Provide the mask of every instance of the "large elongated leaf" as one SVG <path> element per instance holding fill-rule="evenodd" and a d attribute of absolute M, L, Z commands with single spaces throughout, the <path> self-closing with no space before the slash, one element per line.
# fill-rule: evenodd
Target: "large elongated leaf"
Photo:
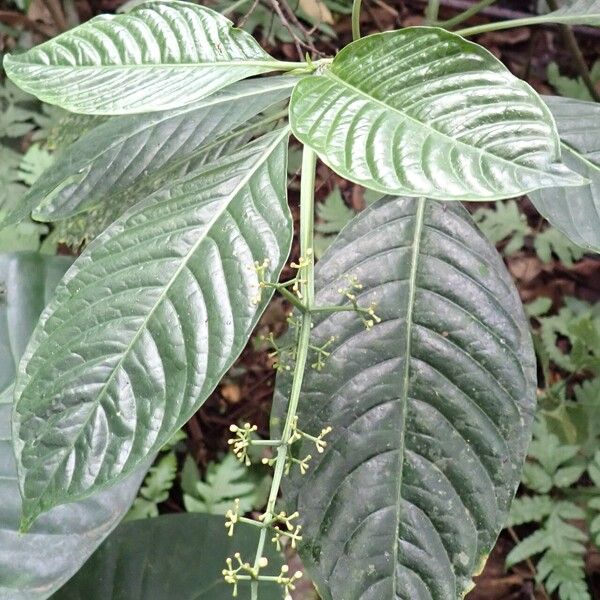
<path fill-rule="evenodd" d="M 311 342 L 316 347 L 335 336 L 323 371 L 307 370 L 299 408 L 299 428 L 312 434 L 329 425 L 333 427 L 325 453 L 319 454 L 304 441 L 297 454 L 314 456 L 307 475 L 294 474 L 285 484 L 284 497 L 300 514 L 304 526 L 301 555 L 325 600 L 455 600 L 470 590 L 472 573 L 480 571 L 502 527 L 517 485 L 529 438 L 536 391 L 535 361 L 527 322 L 516 291 L 496 250 L 486 241 L 463 207 L 430 201 L 386 197 L 348 224 L 317 266 L 317 305 L 343 303 L 338 289 L 347 286 L 346 276 L 356 276 L 363 287 L 357 294 L 360 306 L 376 302 L 381 322 L 368 332 L 355 313 L 339 313 L 316 320 Z M 279 414 L 290 385 L 288 373 L 278 379 L 276 400 Z"/>
<path fill-rule="evenodd" d="M 579 185 L 584 181 L 560 163 L 560 144 L 553 120 L 546 106 L 529 86 L 516 78 L 488 51 L 454 34 L 435 28 L 416 27 L 369 36 L 349 45 L 338 54 L 330 67 L 317 76 L 300 81 L 292 95 L 290 118 L 294 134 L 304 143 L 313 148 L 330 167 L 344 177 L 380 192 L 416 196 L 424 195 L 445 200 L 460 199 L 485 200 L 515 196 L 531 190 L 554 185 Z"/>
<path fill-rule="evenodd" d="M 4 60 L 4 68 L 11 79 L 23 89 L 45 101 L 75 112 L 91 114 L 120 114 L 161 110 L 178 107 L 205 97 L 228 84 L 250 76 L 276 70 L 277 62 L 267 54 L 249 34 L 233 27 L 230 21 L 210 9 L 187 2 L 169 1 L 154 1 L 136 7 L 126 14 L 99 16 L 21 55 L 7 55 Z"/>
<path fill-rule="evenodd" d="M 276 77 L 262 80 L 239 82 L 205 100 L 177 109 L 142 115 L 117 117 L 90 131 L 65 150 L 39 179 L 16 209 L 6 220 L 6 226 L 15 223 L 34 211 L 34 217 L 44 221 L 61 220 L 90 208 L 99 202 L 107 203 L 107 195 L 122 192 L 141 179 L 147 180 L 168 167 L 189 158 L 208 146 L 206 153 L 214 159 L 216 152 L 214 144 L 263 111 L 284 100 L 290 95 L 296 80 L 288 77 Z"/>
<path fill-rule="evenodd" d="M 168 600 L 232 600 L 232 585 L 226 584 L 221 573 L 227 558 L 238 552 L 249 561 L 255 553 L 258 537 L 257 529 L 243 524 L 236 526 L 235 538 L 227 537 L 222 517 L 204 514 L 169 515 L 147 520 L 123 523 L 114 532 L 67 585 L 53 596 L 53 600 Z M 278 575 L 283 561 L 270 544 L 265 550 L 270 564 L 264 573 Z M 260 600 L 281 600 L 281 587 L 275 584 L 260 584 Z M 240 598 L 249 598 L 249 582 L 241 582 L 238 592 Z"/>
<path fill-rule="evenodd" d="M 578 245 L 600 253 L 600 104 L 557 97 L 545 97 L 546 101 L 554 114 L 564 147 L 563 156 L 566 163 L 572 169 L 588 179 L 590 184 L 582 187 L 557 187 L 538 191 L 529 195 L 532 202 L 543 216 L 552 224 Z"/>
<path fill-rule="evenodd" d="M 238 152 L 159 192 L 132 208 L 95 240 L 79 258 L 57 289 L 56 297 L 44 313 L 21 364 L 15 390 L 14 440 L 24 501 L 24 526 L 44 509 L 91 494 L 125 477 L 148 455 L 159 449 L 205 400 L 243 348 L 272 293 L 263 293 L 261 301 L 254 300 L 259 290 L 254 261 L 268 261 L 264 274 L 267 281 L 276 280 L 287 256 L 291 240 L 291 220 L 286 200 L 286 161 L 288 130 L 284 129 L 266 135 Z"/>
<path fill-rule="evenodd" d="M 51 297 L 55 286 L 72 261 L 66 258 L 45 257 L 35 254 L 0 255 L 0 279 L 2 287 L 2 297 L 0 306 L 0 600 L 41 600 L 47 597 L 71 576 L 117 524 L 133 500 L 143 473 L 137 473 L 116 486 L 89 499 L 69 507 L 58 507 L 42 517 L 29 534 L 18 533 L 21 505 L 16 467 L 10 436 L 10 419 L 12 400 L 12 387 L 16 366 L 42 310 Z"/>

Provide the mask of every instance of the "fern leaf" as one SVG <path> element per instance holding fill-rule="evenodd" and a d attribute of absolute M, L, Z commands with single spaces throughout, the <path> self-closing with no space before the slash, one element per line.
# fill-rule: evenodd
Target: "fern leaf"
<path fill-rule="evenodd" d="M 508 526 L 514 527 L 525 523 L 536 522 L 542 522 L 552 512 L 554 505 L 553 499 L 547 495 L 538 495 L 534 496 L 522 496 L 514 500 L 511 509 L 509 517 Z"/>

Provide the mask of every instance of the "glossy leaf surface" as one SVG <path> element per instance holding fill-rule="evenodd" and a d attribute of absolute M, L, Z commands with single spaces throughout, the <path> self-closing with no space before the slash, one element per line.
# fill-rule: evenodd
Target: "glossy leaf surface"
<path fill-rule="evenodd" d="M 600 104 L 557 97 L 545 97 L 546 101 L 554 114 L 564 147 L 563 158 L 566 164 L 572 169 L 588 179 L 590 183 L 586 186 L 574 188 L 566 187 L 559 187 L 541 190 L 530 194 L 530 198 L 537 209 L 548 221 L 578 245 L 600 253 Z"/>
<path fill-rule="evenodd" d="M 177 109 L 147 114 L 117 117 L 93 129 L 65 150 L 35 184 L 5 223 L 9 225 L 24 218 L 34 210 L 34 218 L 44 221 L 53 221 L 66 218 L 92 207 L 98 203 L 108 201 L 107 196 L 122 192 L 141 180 L 145 181 L 192 159 L 201 163 L 197 154 L 202 153 L 212 160 L 218 156 L 218 149 L 223 139 L 263 111 L 288 98 L 295 83 L 291 77 L 275 77 L 261 80 L 238 82 L 202 101 Z"/>
<path fill-rule="evenodd" d="M 12 401 L 12 387 L 16 367 L 42 310 L 51 297 L 56 284 L 73 261 L 62 257 L 45 257 L 35 254 L 0 255 L 0 280 L 3 292 L 0 307 L 0 567 L 0 600 L 41 600 L 47 597 L 71 576 L 117 524 L 130 506 L 144 473 L 135 474 L 118 485 L 91 498 L 68 507 L 58 507 L 42 517 L 29 534 L 18 533 L 21 505 L 16 466 L 11 442 L 10 421 Z"/>
<path fill-rule="evenodd" d="M 247 560 L 255 553 L 258 536 L 256 528 L 242 524 L 237 524 L 234 538 L 226 536 L 222 517 L 203 514 L 183 514 L 166 516 L 121 524 L 70 582 L 54 596 L 52 600 L 232 600 L 232 586 L 224 582 L 221 572 L 227 558 L 238 552 Z M 281 587 L 274 584 L 261 584 L 260 600 L 281 600 Z M 266 555 L 269 561 L 268 574 L 278 575 L 282 561 L 269 544 L 266 548 Z M 249 598 L 249 583 L 239 583 L 239 598 Z"/>
<path fill-rule="evenodd" d="M 249 34 L 233 27 L 230 21 L 211 9 L 188 2 L 168 1 L 154 1 L 137 6 L 127 14 L 99 16 L 23 54 L 6 56 L 3 65 L 9 77 L 24 90 L 51 104 L 56 104 L 70 111 L 91 114 L 118 114 L 154 111 L 178 107 L 205 97 L 231 83 L 250 76 L 275 70 L 278 63 L 267 54 Z"/>
<path fill-rule="evenodd" d="M 381 321 L 368 331 L 354 311 L 317 318 L 310 343 L 317 348 L 334 337 L 327 349 L 331 353 L 322 371 L 307 370 L 299 406 L 299 428 L 315 436 L 326 426 L 333 427 L 322 455 L 303 440 L 297 456 L 313 455 L 309 472 L 302 477 L 295 468 L 283 491 L 289 509 L 298 510 L 304 527 L 301 555 L 324 600 L 459 600 L 472 586 L 471 577 L 481 569 L 503 525 L 518 482 L 529 439 L 536 392 L 535 360 L 528 325 L 517 293 L 498 254 L 479 231 L 464 208 L 432 201 L 385 197 L 350 222 L 317 265 L 317 305 L 343 304 L 339 289 L 348 286 L 347 277 L 356 276 L 363 288 L 355 291 L 362 307 L 374 302 Z M 277 381 L 276 414 L 281 413 L 291 377 L 283 371 Z"/>
<path fill-rule="evenodd" d="M 299 82 L 292 95 L 290 118 L 292 129 L 297 138 L 315 150 L 324 162 L 342 176 L 379 192 L 453 200 L 460 199 L 487 200 L 515 196 L 540 187 L 581 184 L 583 180 L 560 163 L 560 144 L 551 115 L 539 96 L 525 83 L 515 77 L 488 51 L 454 34 L 436 28 L 416 27 L 369 36 L 347 46 L 337 55 L 329 69 Z"/>
<path fill-rule="evenodd" d="M 287 256 L 291 240 L 291 222 L 286 195 L 286 162 L 288 131 L 284 129 L 268 134 L 231 155 L 137 204 L 90 244 L 58 287 L 56 297 L 44 313 L 21 364 L 15 390 L 14 439 L 23 496 L 25 525 L 41 512 L 53 506 L 89 495 L 125 477 L 147 456 L 158 450 L 204 401 L 240 353 L 271 295 L 266 289 L 257 303 L 259 278 L 253 262 L 267 260 L 264 276 L 267 281 L 276 281 Z"/>

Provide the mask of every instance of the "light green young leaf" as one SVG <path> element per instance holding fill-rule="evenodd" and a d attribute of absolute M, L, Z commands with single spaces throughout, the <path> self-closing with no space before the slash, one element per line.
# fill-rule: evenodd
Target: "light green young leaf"
<path fill-rule="evenodd" d="M 316 204 L 316 211 L 319 221 L 315 225 L 315 230 L 320 233 L 327 234 L 338 234 L 346 224 L 357 214 L 347 205 L 342 197 L 340 189 L 337 186 L 327 197 L 324 201 Z"/>
<path fill-rule="evenodd" d="M 165 188 L 132 208 L 87 247 L 57 289 L 56 296 L 40 320 L 22 363 L 15 388 L 14 445 L 19 464 L 21 489 L 24 500 L 24 527 L 31 523 L 38 514 L 56 505 L 84 497 L 120 481 L 148 456 L 158 451 L 203 403 L 242 350 L 273 292 L 259 288 L 259 277 L 252 265 L 265 261 L 264 280 L 276 282 L 291 245 L 291 219 L 287 203 L 285 171 L 288 129 L 269 133 L 240 150 Z"/>
<path fill-rule="evenodd" d="M 515 499 L 511 506 L 509 517 L 506 526 L 513 527 L 527 523 L 536 522 L 540 522 L 546 518 L 553 510 L 555 501 L 549 495 L 536 495 L 534 496 L 522 496 Z"/>
<path fill-rule="evenodd" d="M 233 454 L 228 454 L 219 462 L 213 462 L 208 465 L 204 482 L 201 478 L 193 460 L 189 455 L 186 460 L 185 470 L 182 476 L 182 488 L 184 492 L 184 506 L 188 512 L 198 512 L 223 515 L 232 508 L 235 500 L 239 499 L 241 513 L 246 513 L 256 507 L 257 480 L 253 479 L 248 470 Z"/>
<path fill-rule="evenodd" d="M 563 160 L 569 167 L 590 181 L 586 186 L 574 188 L 561 186 L 537 191 L 530 194 L 530 198 L 537 209 L 548 221 L 575 243 L 586 249 L 600 253 L 600 104 L 555 97 L 544 98 L 554 115 L 563 144 Z"/>
<path fill-rule="evenodd" d="M 144 473 L 143 469 L 111 489 L 72 506 L 56 508 L 40 519 L 30 533 L 24 534 L 18 532 L 21 507 L 16 465 L 11 442 L 12 385 L 17 365 L 41 312 L 53 294 L 54 288 L 73 260 L 66 257 L 45 257 L 31 253 L 0 255 L 0 377 L 0 599 L 5 600 L 44 600 L 71 576 L 117 524 L 129 507 Z"/>
<path fill-rule="evenodd" d="M 560 185 L 582 185 L 586 181 L 560 163 L 560 143 L 551 114 L 540 98 L 527 84 L 513 76 L 504 65 L 485 49 L 454 34 L 437 28 L 414 27 L 369 36 L 349 44 L 335 58 L 329 67 L 299 82 L 292 95 L 290 117 L 293 132 L 300 141 L 315 150 L 323 161 L 343 177 L 380 192 L 437 198 L 443 200 L 488 200 L 506 198 L 544 187 Z"/>
<path fill-rule="evenodd" d="M 508 256 L 512 255 L 519 251 L 523 248 L 525 241 L 525 237 L 531 233 L 531 230 L 527 223 L 525 215 L 520 212 L 517 202 L 513 200 L 509 200 L 505 202 L 497 202 L 493 208 L 480 208 L 475 211 L 474 218 L 486 236 L 494 245 L 506 239 L 507 243 L 502 252 Z"/>
<path fill-rule="evenodd" d="M 551 62 L 547 68 L 547 75 L 549 83 L 555 88 L 559 95 L 583 101 L 594 101 L 590 92 L 582 78 L 573 79 L 569 77 L 561 75 L 557 63 Z M 590 70 L 590 78 L 595 85 L 600 83 L 600 60 L 597 60 Z"/>
<path fill-rule="evenodd" d="M 177 459 L 175 453 L 171 451 L 163 455 L 154 466 L 150 468 L 138 495 L 125 518 L 131 520 L 143 518 L 156 517 L 159 515 L 158 504 L 168 499 L 170 491 L 174 483 L 177 473 Z"/>
<path fill-rule="evenodd" d="M 234 27 L 230 21 L 211 9 L 188 2 L 155 0 L 136 7 L 126 14 L 99 16 L 23 54 L 5 56 L 4 67 L 9 77 L 24 90 L 51 104 L 56 104 L 70 111 L 91 114 L 126 114 L 175 108 L 199 100 L 235 81 L 278 69 L 278 62 L 268 55 L 250 35 Z"/>
<path fill-rule="evenodd" d="M 287 511 L 299 510 L 303 527 L 300 553 L 324 600 L 366 599 L 457 600 L 472 587 L 472 575 L 482 567 L 504 523 L 521 474 L 535 403 L 535 362 L 528 324 L 517 293 L 498 254 L 459 203 L 385 197 L 352 219 L 316 266 L 316 305 L 343 305 L 346 299 L 338 290 L 348 285 L 347 277 L 356 276 L 362 288 L 355 291 L 360 307 L 375 303 L 379 319 L 369 331 L 355 312 L 315 315 L 310 344 L 316 349 L 329 341 L 329 356 L 322 370 L 306 369 L 299 406 L 299 428 L 315 437 L 325 427 L 332 426 L 324 453 L 317 453 L 310 439 L 298 443 L 294 457 L 313 456 L 305 476 L 296 469 L 282 482 Z M 280 370 L 277 380 L 273 426 L 275 435 L 289 395 L 290 374 Z"/>
<path fill-rule="evenodd" d="M 52 154 L 46 150 L 42 148 L 37 144 L 32 144 L 22 158 L 19 167 L 19 177 L 27 186 L 31 186 L 35 183 L 45 170 L 51 166 L 54 160 Z"/>
<path fill-rule="evenodd" d="M 534 240 L 534 247 L 538 256 L 542 262 L 547 263 L 552 262 L 554 253 L 558 257 L 559 261 L 567 267 L 571 268 L 574 266 L 574 262 L 580 260 L 584 255 L 584 250 L 572 242 L 562 233 L 557 229 L 551 227 L 535 235 Z"/>

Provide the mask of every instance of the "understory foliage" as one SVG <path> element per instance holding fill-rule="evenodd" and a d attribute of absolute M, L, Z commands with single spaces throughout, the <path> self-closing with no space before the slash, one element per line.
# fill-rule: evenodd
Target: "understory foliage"
<path fill-rule="evenodd" d="M 531 242 L 542 262 L 557 257 L 568 265 L 600 247 L 599 148 L 600 110 L 592 101 L 540 96 L 469 36 L 522 24 L 600 25 L 600 10 L 595 0 L 572 0 L 525 22 L 491 23 L 449 32 L 486 3 L 448 22 L 438 22 L 439 1 L 428 2 L 426 25 L 360 37 L 360 3 L 300 0 L 296 12 L 283 2 L 196 3 L 158 0 L 129 5 L 116 15 L 101 15 L 23 53 L 8 53 L 2 62 L 10 81 L 45 104 L 34 101 L 9 83 L 3 89 L 7 193 L 0 206 L 0 223 L 9 234 L 34 227 L 32 252 L 1 254 L 0 351 L 0 500 L 0 598 L 107 600 L 116 589 L 132 600 L 235 597 L 290 600 L 304 573 L 283 563 L 281 552 L 297 550 L 322 599 L 449 600 L 467 595 L 505 523 L 521 476 L 529 492 L 513 505 L 512 526 L 536 521 L 540 526 L 509 555 L 510 564 L 538 555 L 538 580 L 565 599 L 586 598 L 582 559 L 585 542 L 600 535 L 600 506 L 588 485 L 572 496 L 566 492 L 576 481 L 600 479 L 600 456 L 590 403 L 600 371 L 597 309 L 572 298 L 554 315 L 543 298 L 528 310 L 538 321 L 534 340 L 516 288 L 492 242 L 502 242 L 507 255 Z M 181 430 L 236 362 L 275 292 L 290 305 L 285 336 L 265 335 L 277 373 L 269 436 L 259 436 L 255 422 L 231 423 L 228 454 L 201 470 L 183 449 Z M 322 203 L 315 203 L 317 160 L 362 189 L 365 211 L 350 209 L 336 186 Z M 334 44 L 333 13 L 351 11 L 353 41 L 330 58 L 315 51 L 311 33 L 321 30 Z M 534 232 L 520 216 L 514 199 L 526 194 L 551 225 Z M 300 62 L 274 58 L 250 33 L 270 42 L 293 41 Z M 172 494 L 178 494 L 189 515 L 159 515 Z M 536 348 L 546 385 L 536 422 Z M 288 186 L 299 198 L 298 231 L 288 198 Z M 496 202 L 470 216 L 462 202 Z M 550 364 L 568 374 L 562 385 L 551 382 Z M 13 140 L 33 134 L 24 155 Z M 292 134 L 301 147 L 300 156 L 288 153 Z M 61 243 L 78 256 L 55 256 Z M 240 18 L 245 29 L 235 28 L 224 15 Z"/>
<path fill-rule="evenodd" d="M 536 561 L 537 579 L 551 595 L 556 592 L 561 600 L 587 600 L 591 598 L 585 577 L 584 560 L 588 544 L 598 545 L 600 494 L 600 352 L 600 304 L 591 305 L 574 298 L 565 298 L 565 305 L 555 315 L 546 315 L 552 305 L 549 299 L 541 297 L 527 307 L 535 322 L 535 336 L 538 359 L 546 381 L 522 478 L 522 494 L 512 504 L 508 525 L 512 527 L 535 523 L 535 530 L 519 542 L 507 557 L 508 567 L 531 557 Z M 562 380 L 552 383 L 550 368 L 559 368 L 564 374 Z"/>

